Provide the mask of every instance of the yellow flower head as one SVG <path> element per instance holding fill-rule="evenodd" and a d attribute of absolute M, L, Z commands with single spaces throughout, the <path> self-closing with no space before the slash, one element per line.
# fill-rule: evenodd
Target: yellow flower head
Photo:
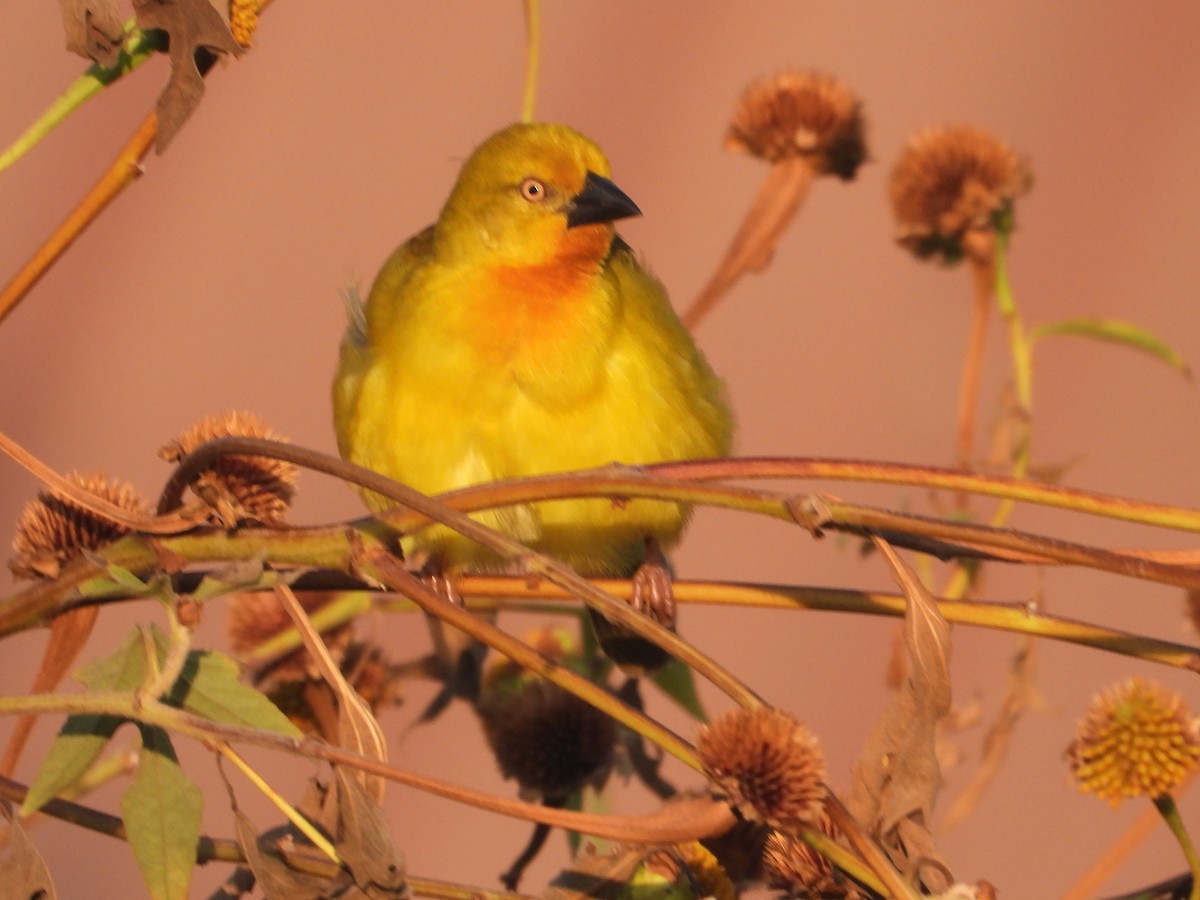
<path fill-rule="evenodd" d="M 1124 798 L 1143 796 L 1153 798 L 1169 793 L 1195 768 L 1200 757 L 1200 734 L 1178 695 L 1152 682 L 1132 678 L 1097 697 L 1078 727 L 1077 736 L 1067 752 L 1073 774 L 1081 789 L 1105 799 L 1115 808 Z"/>

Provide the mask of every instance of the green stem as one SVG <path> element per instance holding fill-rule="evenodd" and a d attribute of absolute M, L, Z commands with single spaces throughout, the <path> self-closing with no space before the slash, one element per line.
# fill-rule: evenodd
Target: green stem
<path fill-rule="evenodd" d="M 1153 799 L 1154 804 L 1162 816 L 1168 827 L 1180 845 L 1192 875 L 1192 888 L 1189 896 L 1190 900 L 1200 900 L 1200 860 L 1172 795 L 1164 794 Z"/>
<path fill-rule="evenodd" d="M 50 105 L 0 156 L 0 171 L 6 169 L 26 154 L 73 112 L 110 84 L 141 66 L 157 51 L 164 49 L 164 33 L 155 29 L 147 32 L 137 29 L 132 18 L 124 26 L 126 41 L 116 64 L 109 69 L 95 63 L 73 82 L 61 96 Z"/>
<path fill-rule="evenodd" d="M 1010 213 L 997 223 L 995 235 L 995 260 L 996 294 L 999 309 L 1008 327 L 1010 351 L 1012 358 L 1018 420 L 1017 439 L 1012 466 L 1012 477 L 1021 478 L 1027 474 L 1031 457 L 1032 431 L 1032 387 L 1033 369 L 1031 349 L 1013 294 L 1007 268 L 1007 248 L 1012 228 Z M 1013 507 L 1013 501 L 1007 498 L 999 507 L 992 519 L 992 524 L 998 526 L 1005 522 Z"/>

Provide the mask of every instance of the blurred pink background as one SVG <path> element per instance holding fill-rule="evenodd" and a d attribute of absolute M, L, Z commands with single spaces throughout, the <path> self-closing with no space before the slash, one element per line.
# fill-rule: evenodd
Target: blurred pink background
<path fill-rule="evenodd" d="M 1200 264 L 1200 6 L 1066 3 L 721 4 L 615 0 L 602 4 L 545 3 L 539 117 L 572 123 L 606 148 L 616 179 L 646 213 L 622 227 L 683 307 L 708 277 L 765 169 L 721 150 L 726 120 L 747 81 L 790 66 L 835 73 L 863 98 L 872 160 L 853 183 L 819 182 L 765 274 L 745 280 L 697 335 L 733 395 L 742 454 L 830 455 L 950 464 L 958 379 L 970 310 L 968 273 L 919 264 L 893 244 L 885 180 L 904 141 L 924 125 L 967 122 L 991 129 L 1032 161 L 1037 184 L 1020 206 L 1010 274 L 1029 324 L 1086 314 L 1129 318 L 1165 337 L 1196 367 L 1200 362 L 1196 293 Z M 434 218 L 462 160 L 479 141 L 520 113 L 525 25 L 517 3 L 338 4 L 291 0 L 266 11 L 252 53 L 212 73 L 203 105 L 164 157 L 147 159 L 145 176 L 114 204 L 0 328 L 0 428 L 58 470 L 103 468 L 154 496 L 168 472 L 154 450 L 206 412 L 252 409 L 300 444 L 333 451 L 327 393 L 344 315 L 338 293 L 351 277 L 368 282 L 393 246 Z M 1070 785 L 1061 755 L 1094 691 L 1136 672 L 1176 686 L 1200 709 L 1194 677 L 1048 641 L 1037 646 L 1038 681 L 1047 705 L 1021 722 L 1005 768 L 972 817 L 938 839 L 960 880 L 990 879 L 1007 899 L 1059 895 L 1148 804 L 1129 803 L 1114 811 Z M 1072 462 L 1068 484 L 1200 507 L 1194 460 L 1200 435 L 1196 387 L 1158 363 L 1125 349 L 1064 338 L 1039 348 L 1035 386 L 1035 458 L 1042 464 Z M 881 687 L 893 623 L 831 614 L 684 609 L 684 633 L 822 736 L 835 785 L 846 786 L 855 754 L 888 699 Z M 0 277 L 8 279 L 95 180 L 150 107 L 167 74 L 158 59 L 91 102 L 0 179 Z M 676 557 L 681 576 L 892 589 L 883 563 L 775 523 L 702 511 Z M 490 886 L 526 840 L 527 828 L 392 786 L 388 808 L 412 873 Z M 1082 572 L 990 569 L 983 590 L 989 599 L 1037 600 L 1054 612 L 1189 642 L 1179 590 Z M 55 4 L 1 4 L 0 144 L 16 136 L 84 67 L 65 51 Z M 398 765 L 507 795 L 468 710 L 457 706 L 431 727 L 404 731 L 432 689 L 418 684 L 384 721 Z M 64 897 L 137 895 L 139 880 L 126 847 L 45 821 L 32 830 Z M 996 715 L 1016 637 L 958 628 L 953 659 L 956 703 Z M 1020 509 L 1014 524 L 1114 546 L 1188 546 L 1187 537 Z M 359 515 L 359 499 L 339 484 L 306 475 L 293 520 L 316 524 Z M 1181 853 L 1161 829 L 1106 888 L 1128 889 L 1183 870 Z M 233 824 L 208 755 L 181 740 L 185 761 L 208 785 L 207 833 L 229 836 Z M 26 689 L 44 638 L 36 633 L 4 642 L 3 692 Z M 0 459 L 0 528 L 5 538 L 37 483 L 16 465 Z M 373 619 L 397 655 L 422 653 L 426 636 L 418 618 Z M 900 489 L 813 484 L 861 502 L 923 508 L 924 496 Z M 942 811 L 976 767 L 985 727 L 959 734 L 964 762 L 947 774 Z M 94 653 L 156 611 L 142 606 L 103 615 Z M 1008 364 L 995 320 L 983 394 L 988 411 L 1003 386 Z M 522 886 L 535 894 L 565 861 L 565 841 L 557 834 Z M 241 780 L 238 794 L 263 828 L 276 821 Z M 228 872 L 215 865 L 197 873 L 194 895 L 205 896 Z M 211 609 L 202 639 L 221 645 L 221 613 Z M 692 728 L 656 697 L 651 708 L 688 735 Z M 43 722 L 27 759 L 36 759 L 56 727 Z M 616 808 L 645 811 L 649 798 L 623 792 Z M 292 767 L 279 786 L 294 793 L 309 770 Z M 1200 828 L 1200 803 L 1187 796 L 1183 814 Z M 93 799 L 115 811 L 118 790 Z M 712 711 L 726 702 L 706 691 Z"/>

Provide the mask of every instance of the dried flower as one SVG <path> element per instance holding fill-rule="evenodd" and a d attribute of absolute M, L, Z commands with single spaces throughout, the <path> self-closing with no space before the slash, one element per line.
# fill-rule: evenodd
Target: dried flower
<path fill-rule="evenodd" d="M 258 456 L 229 455 L 219 458 L 192 482 L 192 491 L 212 508 L 215 518 L 228 528 L 245 523 L 279 524 L 294 495 L 298 471 L 293 464 Z M 260 417 L 251 413 L 232 411 L 205 418 L 159 450 L 160 456 L 169 462 L 177 462 L 205 442 L 223 437 L 235 436 L 282 440 Z"/>
<path fill-rule="evenodd" d="M 1095 698 L 1086 717 L 1078 726 L 1076 738 L 1067 751 L 1073 774 L 1082 791 L 1094 793 L 1115 807 L 1125 798 L 1143 796 L 1154 798 L 1169 793 L 1195 768 L 1200 757 L 1200 733 L 1178 694 L 1168 690 L 1153 682 L 1133 678 Z"/>
<path fill-rule="evenodd" d="M 912 138 L 894 167 L 890 182 L 890 194 L 900 243 L 921 258 L 939 254 L 945 262 L 955 262 L 964 255 L 963 242 L 973 230 L 993 231 L 998 217 L 1010 214 L 1013 202 L 1032 187 L 1032 170 L 1007 145 L 986 131 L 968 126 L 929 128 Z"/>
<path fill-rule="evenodd" d="M 52 578 L 57 576 L 63 566 L 79 556 L 82 550 L 95 550 L 129 533 L 130 529 L 82 508 L 72 501 L 52 490 L 44 490 L 23 509 L 12 545 L 14 555 L 8 564 L 16 578 Z M 122 509 L 137 515 L 146 515 L 149 511 L 134 488 L 127 483 L 111 481 L 99 473 L 86 476 L 73 471 L 67 477 L 73 484 Z"/>
<path fill-rule="evenodd" d="M 230 647 L 236 655 L 245 656 L 293 625 L 292 619 L 279 597 L 272 591 L 236 592 L 228 597 L 227 635 Z M 303 647 L 256 668 L 253 674 L 254 683 L 267 692 L 280 683 L 321 678 L 320 670 Z M 352 637 L 350 625 L 343 625 L 322 633 L 322 638 L 335 662 L 341 664 Z M 331 597 L 323 592 L 307 591 L 296 594 L 301 606 L 311 616 L 331 601 Z"/>
<path fill-rule="evenodd" d="M 865 896 L 853 882 L 838 873 L 827 858 L 794 835 L 776 830 L 768 837 L 763 856 L 766 877 L 770 885 L 787 891 L 788 896 L 803 898 L 844 898 L 848 900 L 859 900 Z M 816 827 L 829 838 L 837 838 L 837 832 L 828 816 L 822 814 Z"/>
<path fill-rule="evenodd" d="M 742 814 L 784 829 L 818 822 L 825 796 L 825 766 L 818 740 L 807 728 L 785 712 L 764 707 L 753 710 L 736 709 L 701 730 L 697 748 L 702 762 Z"/>
<path fill-rule="evenodd" d="M 304 733 L 318 733 L 326 739 L 334 739 L 338 733 L 337 708 L 333 690 L 322 677 L 302 677 L 290 679 L 256 679 L 255 684 Z M 384 707 L 398 702 L 398 679 L 379 645 L 352 639 L 336 653 L 342 673 L 358 695 L 365 701 L 373 714 Z"/>
<path fill-rule="evenodd" d="M 613 758 L 617 734 L 615 723 L 604 713 L 555 684 L 538 676 L 528 675 L 518 687 L 494 691 L 484 690 L 477 705 L 486 737 L 504 777 L 516 780 L 522 796 L 531 799 L 562 798 L 588 783 L 598 784 L 606 777 Z"/>
<path fill-rule="evenodd" d="M 259 0 L 229 0 L 229 22 L 232 35 L 240 46 L 246 48 L 251 46 L 253 33 L 258 25 Z"/>
<path fill-rule="evenodd" d="M 745 91 L 727 131 L 726 149 L 748 152 L 772 164 L 715 272 L 682 316 L 683 324 L 693 330 L 746 273 L 765 268 L 787 227 L 800 208 L 815 177 L 831 174 L 850 181 L 866 156 L 863 122 L 858 99 L 834 79 L 820 74 L 791 72 L 757 81 Z"/>
<path fill-rule="evenodd" d="M 835 78 L 817 73 L 792 71 L 758 80 L 746 89 L 727 132 L 726 149 L 751 153 L 772 162 L 796 156 L 806 157 L 818 173 L 835 175 L 850 181 L 866 157 L 863 121 L 859 99 Z"/>

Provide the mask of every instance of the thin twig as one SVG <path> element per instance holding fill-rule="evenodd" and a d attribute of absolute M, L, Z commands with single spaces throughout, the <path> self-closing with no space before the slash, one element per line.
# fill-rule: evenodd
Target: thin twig
<path fill-rule="evenodd" d="M 151 112 L 143 121 L 103 175 L 64 221 L 0 292 L 0 321 L 1 323 L 74 241 L 125 188 L 142 173 L 141 162 L 154 144 L 157 133 L 157 113 Z"/>

